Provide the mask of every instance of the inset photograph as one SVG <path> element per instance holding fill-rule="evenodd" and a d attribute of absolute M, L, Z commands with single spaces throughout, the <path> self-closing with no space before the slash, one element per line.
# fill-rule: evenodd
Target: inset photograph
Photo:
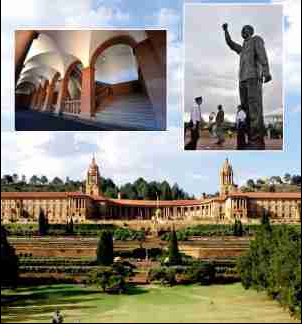
<path fill-rule="evenodd" d="M 67 29 L 55 30 L 40 30 L 15 30 L 15 130 L 20 131 L 127 131 L 157 131 L 166 130 L 166 112 L 167 108 L 166 91 L 166 30 L 71 30 Z"/>
<path fill-rule="evenodd" d="M 186 4 L 184 11 L 185 18 L 184 25 L 185 58 L 184 69 L 184 150 L 283 150 L 283 139 L 284 117 L 283 110 L 283 28 L 282 22 L 283 14 L 281 5 L 228 5 Z"/>

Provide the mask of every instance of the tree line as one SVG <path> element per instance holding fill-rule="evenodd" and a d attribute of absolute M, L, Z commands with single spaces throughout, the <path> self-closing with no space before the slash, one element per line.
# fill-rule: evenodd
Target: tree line
<path fill-rule="evenodd" d="M 246 191 L 255 191 L 272 192 L 295 191 L 301 191 L 301 175 L 293 175 L 286 173 L 283 177 L 279 176 L 273 176 L 265 178 L 251 179 L 246 180 L 246 184 L 241 187 L 241 191 L 245 192 Z"/>
<path fill-rule="evenodd" d="M 121 198 L 125 199 L 148 200 L 166 200 L 189 199 L 194 199 L 195 197 L 186 192 L 176 183 L 172 186 L 166 181 L 159 182 L 155 181 L 148 182 L 140 176 L 134 183 L 127 183 L 121 186 L 117 186 L 110 178 L 101 178 L 101 183 L 100 188 L 103 195 L 109 198 L 118 198 L 120 192 Z M 58 177 L 55 177 L 50 180 L 45 175 L 40 176 L 34 175 L 27 179 L 25 175 L 20 176 L 16 174 L 7 174 L 2 176 L 1 181 L 1 191 L 34 192 L 39 191 L 48 192 L 72 192 L 81 190 L 85 184 L 85 182 L 72 180 L 68 177 L 64 180 Z"/>
<path fill-rule="evenodd" d="M 274 299 L 280 302 L 283 306 L 288 308 L 292 314 L 299 318 L 301 317 L 301 298 L 302 294 L 301 279 L 301 230 L 299 227 L 285 226 L 271 226 L 268 217 L 264 215 L 260 229 L 256 233 L 255 239 L 251 242 L 249 251 L 245 256 L 241 257 L 238 266 L 243 286 L 247 289 L 252 288 L 265 291 Z"/>

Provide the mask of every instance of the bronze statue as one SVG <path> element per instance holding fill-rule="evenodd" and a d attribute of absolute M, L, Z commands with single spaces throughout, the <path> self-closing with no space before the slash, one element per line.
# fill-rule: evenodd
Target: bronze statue
<path fill-rule="evenodd" d="M 262 91 L 262 84 L 271 81 L 272 79 L 269 68 L 268 58 L 266 52 L 263 39 L 260 36 L 254 35 L 254 30 L 252 26 L 246 24 L 242 29 L 241 34 L 244 40 L 243 44 L 241 45 L 233 41 L 230 36 L 228 29 L 228 24 L 224 23 L 222 27 L 225 33 L 225 39 L 228 46 L 240 56 L 239 81 L 239 89 L 241 105 L 247 114 L 247 126 L 248 140 L 247 149 L 251 149 L 260 150 L 265 149 L 265 141 L 264 143 L 265 130 L 263 114 Z"/>

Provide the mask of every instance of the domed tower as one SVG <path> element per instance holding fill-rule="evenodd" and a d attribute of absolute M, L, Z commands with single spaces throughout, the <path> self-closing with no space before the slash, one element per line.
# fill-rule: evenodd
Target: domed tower
<path fill-rule="evenodd" d="M 220 171 L 220 195 L 227 195 L 227 194 L 236 190 L 236 187 L 234 183 L 233 176 L 233 170 L 228 160 L 228 158 L 227 157 L 223 165 L 223 166 Z"/>
<path fill-rule="evenodd" d="M 100 194 L 100 188 L 101 180 L 99 172 L 99 168 L 95 160 L 95 158 L 94 156 L 91 163 L 89 166 L 88 173 L 87 171 L 86 188 L 86 194 L 94 196 L 99 196 Z"/>

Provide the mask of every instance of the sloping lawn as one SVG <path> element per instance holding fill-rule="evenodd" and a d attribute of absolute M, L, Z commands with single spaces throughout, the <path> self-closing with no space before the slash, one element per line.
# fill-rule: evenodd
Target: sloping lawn
<path fill-rule="evenodd" d="M 183 323 L 194 322 L 213 323 L 217 322 L 226 323 L 232 322 L 237 323 L 294 323 L 299 322 L 292 319 L 286 311 L 264 294 L 251 290 L 245 291 L 239 283 L 230 285 L 223 285 L 201 286 L 196 285 L 186 286 L 178 286 L 171 288 L 154 286 L 148 287 L 132 288 L 129 295 L 110 295 L 101 293 L 98 289 L 74 285 L 65 285 L 43 286 L 32 288 L 22 288 L 15 290 L 1 292 L 1 323 L 8 323 L 50 323 L 53 312 L 58 308 L 64 316 L 64 323 L 73 323 L 78 321 L 82 323 L 115 322 L 133 323 L 152 322 L 160 322 L 164 323 L 171 322 Z"/>

